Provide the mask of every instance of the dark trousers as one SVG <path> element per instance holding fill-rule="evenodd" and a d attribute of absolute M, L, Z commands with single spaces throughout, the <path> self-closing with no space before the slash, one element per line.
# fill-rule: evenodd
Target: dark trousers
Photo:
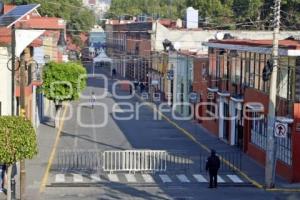
<path fill-rule="evenodd" d="M 217 178 L 218 172 L 216 171 L 210 171 L 209 174 L 210 179 L 209 186 L 209 187 L 214 188 L 216 188 L 218 185 Z"/>

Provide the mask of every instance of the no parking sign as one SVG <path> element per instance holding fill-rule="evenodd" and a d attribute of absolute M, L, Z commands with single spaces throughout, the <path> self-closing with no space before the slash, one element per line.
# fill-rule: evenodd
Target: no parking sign
<path fill-rule="evenodd" d="M 287 136 L 288 130 L 288 124 L 279 122 L 276 122 L 275 125 L 275 130 L 274 128 L 275 133 L 275 137 L 284 138 L 288 137 Z"/>

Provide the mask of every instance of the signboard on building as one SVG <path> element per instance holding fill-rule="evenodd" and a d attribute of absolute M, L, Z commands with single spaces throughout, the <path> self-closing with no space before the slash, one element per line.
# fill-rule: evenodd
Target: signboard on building
<path fill-rule="evenodd" d="M 288 124 L 279 122 L 275 122 L 275 126 L 274 131 L 275 137 L 282 138 L 286 138 L 288 133 Z"/>

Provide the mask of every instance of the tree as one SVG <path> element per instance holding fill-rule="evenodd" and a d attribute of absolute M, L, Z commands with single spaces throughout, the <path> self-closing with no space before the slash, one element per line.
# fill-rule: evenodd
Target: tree
<path fill-rule="evenodd" d="M 12 166 L 18 161 L 27 159 L 31 159 L 38 153 L 37 146 L 37 141 L 35 131 L 30 121 L 23 117 L 11 116 L 2 116 L 0 119 L 0 163 L 7 165 L 8 184 L 7 191 L 7 199 L 10 200 L 11 198 L 11 180 Z"/>
<path fill-rule="evenodd" d="M 73 62 L 64 63 L 60 63 L 50 62 L 45 67 L 43 73 L 43 81 L 42 90 L 46 98 L 52 101 L 54 101 L 56 110 L 56 116 L 58 115 L 61 107 L 62 102 L 67 101 L 71 101 L 79 99 L 80 94 L 86 86 L 87 73 L 85 68 L 81 64 Z M 58 127 L 58 122 L 54 124 Z"/>

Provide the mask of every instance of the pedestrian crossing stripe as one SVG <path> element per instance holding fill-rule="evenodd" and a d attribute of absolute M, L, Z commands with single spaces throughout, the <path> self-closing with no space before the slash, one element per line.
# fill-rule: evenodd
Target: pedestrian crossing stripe
<path fill-rule="evenodd" d="M 90 176 L 93 182 L 101 182 L 101 180 L 100 176 L 96 174 L 93 174 Z"/>
<path fill-rule="evenodd" d="M 204 178 L 205 177 L 199 174 L 194 174 L 193 176 L 197 181 L 198 182 L 203 183 L 207 183 L 208 181 Z"/>
<path fill-rule="evenodd" d="M 125 174 L 125 176 L 128 182 L 131 183 L 137 182 L 137 181 L 134 175 L 132 174 Z"/>
<path fill-rule="evenodd" d="M 55 178 L 55 182 L 57 183 L 61 183 L 65 182 L 65 175 L 63 174 L 56 174 Z"/>
<path fill-rule="evenodd" d="M 108 179 L 112 182 L 119 182 L 119 179 L 117 175 L 115 174 L 108 174 Z"/>
<path fill-rule="evenodd" d="M 79 183 L 83 182 L 83 178 L 81 174 L 73 174 L 73 182 L 78 183 Z"/>
<path fill-rule="evenodd" d="M 86 176 L 86 181 L 97 183 L 105 181 L 114 182 L 121 182 L 135 183 L 139 182 L 148 183 L 155 183 L 156 181 L 153 177 L 157 175 L 147 174 L 107 174 L 107 180 L 102 180 L 99 174 L 93 174 L 84 176 L 81 174 L 55 174 L 54 177 L 54 183 L 64 183 L 68 182 L 72 180 L 73 183 L 83 183 Z M 188 176 L 185 174 L 179 174 L 175 175 L 175 174 L 171 176 L 166 174 L 159 174 L 157 176 L 162 183 L 169 183 L 176 182 L 187 183 L 191 183 L 195 182 L 202 183 L 208 183 L 209 181 L 207 177 L 203 175 L 199 174 L 192 174 Z M 218 175 L 218 183 L 234 183 L 239 184 L 244 182 L 239 176 L 232 174 L 222 176 Z M 67 179 L 66 177 L 71 177 Z"/>
<path fill-rule="evenodd" d="M 236 175 L 227 175 L 227 177 L 235 183 L 243 183 L 243 181 Z"/>
<path fill-rule="evenodd" d="M 225 181 L 222 177 L 218 175 L 218 179 L 217 177 L 218 183 L 225 183 Z"/>
<path fill-rule="evenodd" d="M 147 174 L 142 174 L 142 176 L 145 182 L 148 183 L 154 183 L 155 182 L 151 175 Z"/>
<path fill-rule="evenodd" d="M 182 175 L 177 175 L 177 177 L 180 181 L 181 182 L 185 183 L 189 183 L 190 181 L 185 175 L 181 174 Z"/>
<path fill-rule="evenodd" d="M 161 179 L 163 183 L 171 183 L 172 182 L 171 178 L 167 175 L 159 175 L 159 176 Z"/>

